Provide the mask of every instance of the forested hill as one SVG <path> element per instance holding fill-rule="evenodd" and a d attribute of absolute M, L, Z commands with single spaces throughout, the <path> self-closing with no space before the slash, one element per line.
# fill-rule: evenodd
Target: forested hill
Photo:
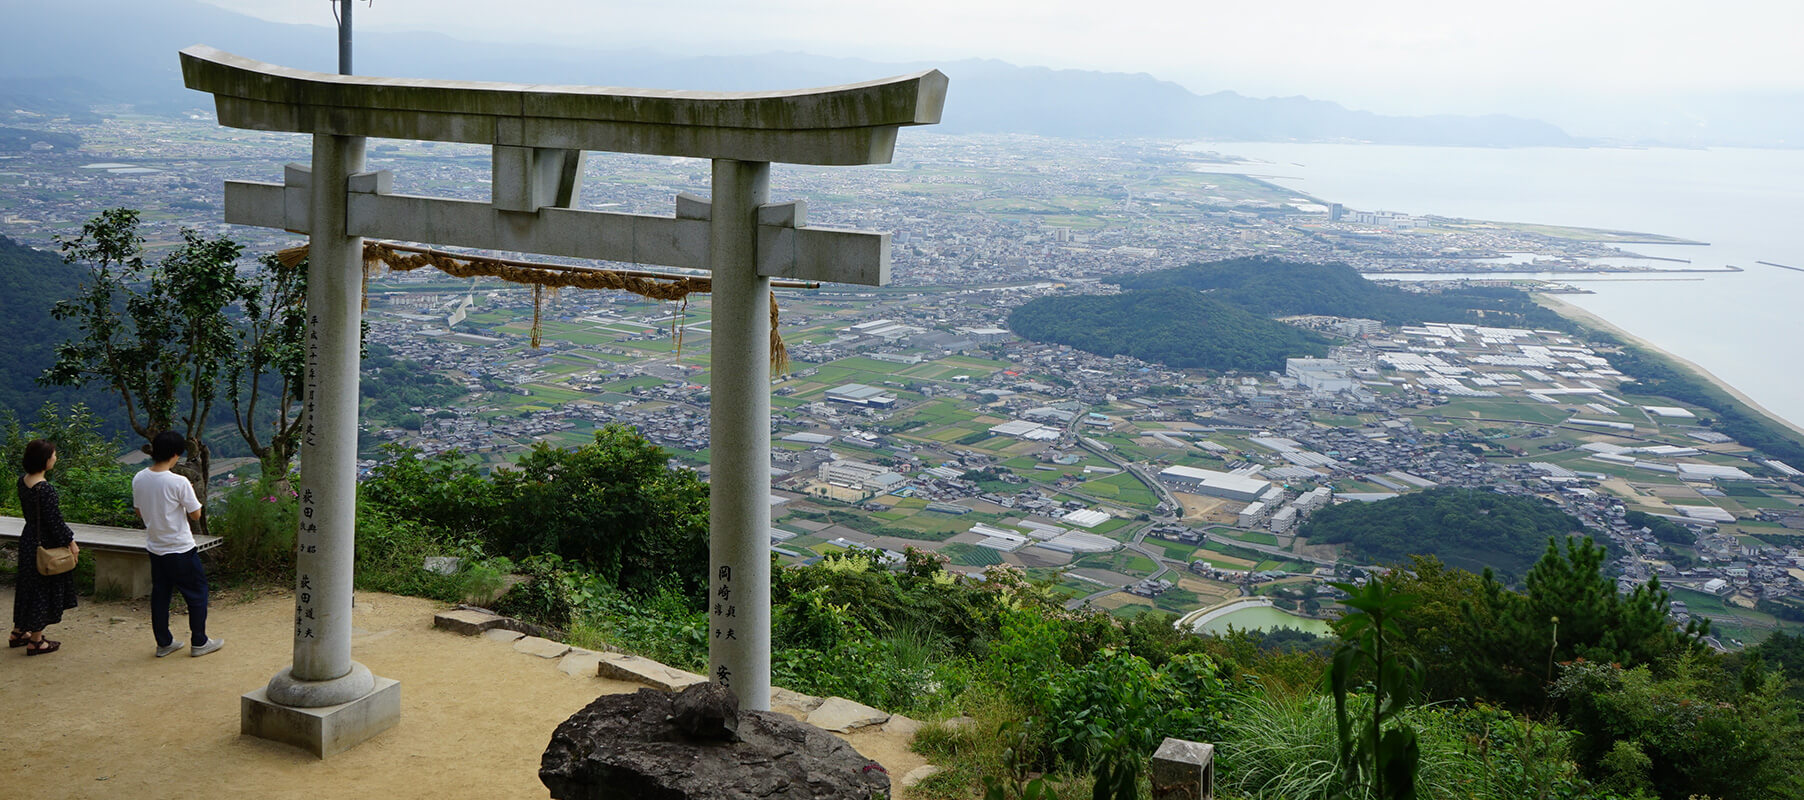
<path fill-rule="evenodd" d="M 1506 583 L 1519 578 L 1545 553 L 1549 536 L 1562 541 L 1570 534 L 1588 534 L 1582 522 L 1544 499 L 1500 494 L 1487 489 L 1437 488 L 1370 503 L 1349 502 L 1320 509 L 1298 532 L 1313 543 L 1350 544 L 1350 556 L 1361 564 L 1407 563 L 1410 555 L 1434 555 L 1449 566 L 1476 572 L 1492 566 Z"/>
<path fill-rule="evenodd" d="M 1281 370 L 1287 357 L 1317 356 L 1326 353 L 1327 341 L 1318 335 L 1255 315 L 1194 291 L 1141 291 L 1105 296 L 1042 297 L 1017 308 L 1009 317 L 1008 326 L 1026 339 L 1063 344 L 1103 356 L 1126 355 L 1175 367 L 1220 370 Z"/>
<path fill-rule="evenodd" d="M 1371 282 L 1347 265 L 1299 263 L 1269 258 L 1239 258 L 1128 276 L 1117 281 L 1126 291 L 1186 288 L 1207 292 L 1210 296 L 1257 314 L 1276 316 L 1312 314 L 1377 319 L 1392 324 L 1418 324 L 1424 322 L 1460 322 L 1506 327 L 1570 329 L 1572 324 L 1531 300 L 1526 293 L 1510 288 L 1474 287 L 1422 294 Z"/>
<path fill-rule="evenodd" d="M 49 310 L 56 301 L 74 296 L 84 276 L 82 268 L 67 264 L 55 253 L 35 250 L 5 236 L 0 236 L 0 343 L 0 408 L 10 409 L 27 422 L 46 400 L 65 405 L 84 401 L 114 429 L 118 403 L 100 391 L 39 387 L 34 381 L 54 361 L 54 346 L 75 336 L 74 325 L 54 320 Z"/>

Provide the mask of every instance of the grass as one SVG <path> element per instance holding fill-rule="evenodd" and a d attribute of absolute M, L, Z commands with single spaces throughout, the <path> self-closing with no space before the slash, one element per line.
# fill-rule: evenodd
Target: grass
<path fill-rule="evenodd" d="M 1191 560 L 1192 555 L 1196 552 L 1196 546 L 1181 543 L 1148 538 L 1144 544 L 1160 548 L 1167 558 L 1187 563 Z"/>
<path fill-rule="evenodd" d="M 939 552 L 947 556 L 952 564 L 963 566 L 983 567 L 1004 563 L 1001 553 L 991 548 L 973 544 L 953 543 L 939 548 Z"/>
<path fill-rule="evenodd" d="M 1144 508 L 1152 508 L 1158 504 L 1157 496 L 1140 481 L 1131 474 L 1124 472 L 1104 478 L 1086 482 L 1078 486 L 1076 490 L 1114 500 L 1124 504 Z"/>
<path fill-rule="evenodd" d="M 1272 546 L 1278 545 L 1279 541 L 1277 537 L 1270 533 L 1255 531 L 1236 531 L 1227 535 L 1233 538 L 1245 542 L 1256 544 Z"/>

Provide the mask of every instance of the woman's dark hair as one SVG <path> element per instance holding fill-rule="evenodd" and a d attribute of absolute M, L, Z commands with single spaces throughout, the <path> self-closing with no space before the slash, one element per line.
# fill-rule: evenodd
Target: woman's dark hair
<path fill-rule="evenodd" d="M 36 439 L 27 443 L 24 450 L 22 465 L 24 474 L 33 474 L 44 471 L 47 467 L 51 456 L 56 452 L 56 446 L 53 442 L 42 439 Z"/>

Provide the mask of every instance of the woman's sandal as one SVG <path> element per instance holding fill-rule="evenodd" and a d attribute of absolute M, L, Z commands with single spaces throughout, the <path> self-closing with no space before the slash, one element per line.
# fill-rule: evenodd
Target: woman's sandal
<path fill-rule="evenodd" d="M 26 656 L 32 656 L 56 652 L 60 647 L 60 642 L 45 639 L 31 643 L 26 652 Z"/>
<path fill-rule="evenodd" d="M 14 632 L 9 634 L 8 643 L 8 648 L 15 648 L 25 646 L 31 642 L 28 635 Z"/>

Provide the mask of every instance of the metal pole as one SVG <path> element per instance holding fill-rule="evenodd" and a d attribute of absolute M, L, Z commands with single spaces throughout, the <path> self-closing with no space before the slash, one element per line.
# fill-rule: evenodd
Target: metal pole
<path fill-rule="evenodd" d="M 770 459 L 769 278 L 756 274 L 757 207 L 768 202 L 769 163 L 716 159 L 713 168 L 709 254 L 712 273 L 710 536 L 709 606 L 710 612 L 710 679 L 734 692 L 743 710 L 768 710 L 770 702 Z"/>
<path fill-rule="evenodd" d="M 352 10 L 354 6 L 355 0 L 338 0 L 337 4 L 340 12 L 338 30 L 338 72 L 342 75 L 353 75 L 352 64 Z"/>

